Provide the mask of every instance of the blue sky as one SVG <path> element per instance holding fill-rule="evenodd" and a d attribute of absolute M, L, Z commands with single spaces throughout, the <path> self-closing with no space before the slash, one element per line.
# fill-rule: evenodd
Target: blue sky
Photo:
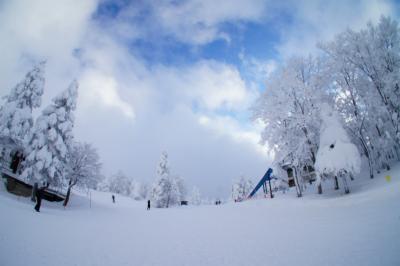
<path fill-rule="evenodd" d="M 241 69 L 245 76 L 246 69 L 239 55 L 242 54 L 262 60 L 279 60 L 279 54 L 274 47 L 280 42 L 280 36 L 279 27 L 284 27 L 291 22 L 291 16 L 282 12 L 281 16 L 274 17 L 274 23 L 269 24 L 267 18 L 262 18 L 258 21 L 226 21 L 219 23 L 218 28 L 229 36 L 229 40 L 219 38 L 203 43 L 200 45 L 186 42 L 169 35 L 158 34 L 159 28 L 150 22 L 152 16 L 150 8 L 145 1 L 103 1 L 98 6 L 96 11 L 93 15 L 93 19 L 101 25 L 106 25 L 121 17 L 136 27 L 149 28 L 142 38 L 126 39 L 127 45 L 131 48 L 132 52 L 140 56 L 150 65 L 156 64 L 177 65 L 181 65 L 190 64 L 202 59 L 211 60 L 215 60 L 234 65 Z M 127 16 L 123 10 L 132 8 L 136 9 L 135 16 Z M 178 6 L 185 1 L 173 1 L 175 6 Z"/>
<path fill-rule="evenodd" d="M 348 27 L 359 31 L 368 21 L 377 22 L 382 14 L 399 19 L 399 3 L 391 0 L 312 0 L 308 1 L 236 0 L 223 1 L 207 0 L 154 0 L 150 1 L 72 0 L 44 0 L 30 1 L 0 1 L 0 50 L 2 54 L 0 65 L 0 96 L 6 95 L 9 91 L 37 61 L 47 60 L 45 93 L 42 107 L 48 105 L 51 99 L 76 78 L 80 84 L 78 106 L 76 111 L 75 136 L 77 140 L 93 143 L 98 149 L 104 165 L 104 173 L 108 176 L 121 170 L 132 179 L 150 183 L 157 177 L 155 169 L 162 151 L 168 151 L 173 173 L 181 175 L 189 186 L 198 186 L 203 194 L 210 196 L 228 196 L 233 179 L 244 175 L 257 181 L 273 161 L 267 147 L 259 144 L 262 125 L 251 120 L 250 108 L 265 88 L 265 82 L 277 67 L 290 57 L 319 53 L 315 45 L 319 41 L 328 41 Z"/>

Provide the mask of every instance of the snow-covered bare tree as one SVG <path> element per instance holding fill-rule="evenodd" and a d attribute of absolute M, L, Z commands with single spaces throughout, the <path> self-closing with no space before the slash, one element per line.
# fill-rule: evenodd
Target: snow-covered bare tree
<path fill-rule="evenodd" d="M 267 86 L 265 91 L 253 108 L 254 112 L 254 119 L 263 121 L 265 127 L 261 136 L 263 143 L 268 143 L 268 146 L 274 151 L 276 161 L 286 161 L 299 169 L 314 165 L 316 153 L 318 146 L 320 124 L 319 111 L 319 104 L 324 95 L 323 90 L 328 82 L 321 60 L 310 57 L 306 58 L 293 58 L 289 60 L 287 64 L 277 70 L 267 82 Z"/>
<path fill-rule="evenodd" d="M 12 140 L 22 142 L 28 137 L 34 123 L 32 115 L 32 110 L 41 106 L 41 98 L 43 94 L 45 80 L 44 75 L 45 62 L 42 62 L 37 65 L 29 72 L 28 72 L 23 80 L 15 86 L 5 98 L 5 103 L 0 109 L 0 136 L 9 136 Z"/>
<path fill-rule="evenodd" d="M 125 175 L 122 171 L 118 171 L 116 174 L 108 178 L 107 190 L 114 193 L 120 194 L 125 196 L 129 196 L 131 195 L 132 181 L 130 178 Z"/>
<path fill-rule="evenodd" d="M 171 176 L 173 184 L 177 187 L 176 188 L 178 195 L 178 202 L 182 201 L 186 201 L 187 199 L 187 190 L 186 185 L 184 179 L 177 175 Z"/>
<path fill-rule="evenodd" d="M 336 106 L 343 118 L 344 124 L 350 135 L 356 142 L 368 160 L 371 178 L 373 177 L 374 169 L 389 168 L 389 161 L 395 157 L 400 160 L 400 140 L 399 136 L 400 116 L 400 91 L 399 87 L 400 69 L 400 39 L 398 23 L 387 17 L 382 17 L 378 25 L 368 24 L 366 28 L 359 31 L 348 30 L 340 34 L 331 42 L 320 46 L 324 51 L 331 70 L 330 72 L 335 81 L 332 87 L 335 93 Z"/>
<path fill-rule="evenodd" d="M 91 144 L 87 143 L 83 143 L 75 142 L 69 155 L 68 166 L 68 173 L 66 177 L 68 181 L 68 188 L 66 197 L 64 203 L 64 208 L 68 203 L 69 199 L 71 190 L 75 185 L 84 188 L 88 188 L 95 189 L 97 185 L 100 180 L 101 172 L 100 174 L 101 168 L 100 158 L 97 151 Z"/>
<path fill-rule="evenodd" d="M 73 112 L 76 107 L 78 83 L 74 80 L 68 88 L 53 99 L 51 105 L 44 109 L 36 121 L 33 133 L 28 142 L 28 154 L 24 163 L 24 168 L 22 176 L 28 179 L 32 182 L 45 182 L 53 186 L 62 187 L 67 185 L 66 178 L 69 168 L 68 162 L 73 143 L 73 133 L 74 117 Z"/>
<path fill-rule="evenodd" d="M 231 196 L 234 201 L 241 201 L 247 198 L 254 187 L 252 181 L 243 176 L 242 176 L 237 180 L 236 180 L 232 186 L 232 194 Z"/>
<path fill-rule="evenodd" d="M 200 191 L 197 187 L 193 187 L 192 192 L 191 190 L 190 201 L 189 199 L 190 204 L 195 205 L 200 205 L 202 203 Z"/>

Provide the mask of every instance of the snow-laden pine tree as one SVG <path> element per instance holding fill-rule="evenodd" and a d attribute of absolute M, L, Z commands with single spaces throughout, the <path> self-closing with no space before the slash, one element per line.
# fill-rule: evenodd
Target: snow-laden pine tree
<path fill-rule="evenodd" d="M 175 175 L 171 175 L 168 160 L 168 154 L 164 151 L 161 156 L 160 163 L 158 164 L 157 171 L 158 176 L 153 185 L 151 191 L 151 198 L 154 203 L 156 207 L 163 208 L 168 208 L 169 206 L 179 204 L 182 199 L 186 196 L 186 190 L 183 181 L 180 177 Z"/>
<path fill-rule="evenodd" d="M 26 161 L 24 163 L 24 170 L 21 176 L 33 182 L 45 182 L 56 187 L 63 187 L 67 185 L 66 175 L 69 173 L 69 154 L 72 149 L 73 141 L 74 111 L 76 107 L 78 85 L 77 81 L 73 81 L 68 88 L 53 99 L 51 105 L 44 109 L 35 124 L 32 135 L 28 141 Z"/>
<path fill-rule="evenodd" d="M 254 187 L 252 181 L 243 176 L 242 176 L 237 180 L 236 180 L 232 186 L 232 194 L 231 196 L 234 201 L 241 201 L 247 198 Z"/>
<path fill-rule="evenodd" d="M 26 140 L 29 135 L 34 123 L 32 115 L 32 110 L 41 106 L 41 98 L 43 94 L 45 80 L 44 75 L 45 62 L 41 62 L 26 74 L 25 78 L 15 86 L 5 98 L 5 103 L 0 109 L 0 136 L 6 136 L 17 142 L 22 142 Z"/>
<path fill-rule="evenodd" d="M 193 189 L 192 189 L 190 197 L 189 202 L 191 205 L 200 205 L 202 203 L 200 191 L 197 187 L 193 187 Z"/>
<path fill-rule="evenodd" d="M 317 181 L 316 183 L 319 188 L 319 193 L 322 193 L 321 182 L 324 177 L 331 177 L 335 179 L 337 186 L 337 176 L 342 179 L 346 194 L 349 190 L 347 183 L 347 178 L 359 173 L 361 168 L 361 160 L 359 152 L 356 146 L 351 141 L 340 121 L 337 113 L 328 104 L 323 104 L 321 110 L 322 124 L 319 149 L 317 153 L 315 168 L 317 172 Z"/>

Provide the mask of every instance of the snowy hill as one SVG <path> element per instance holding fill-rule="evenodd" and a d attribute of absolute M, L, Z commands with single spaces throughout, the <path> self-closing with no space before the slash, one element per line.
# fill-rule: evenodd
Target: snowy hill
<path fill-rule="evenodd" d="M 134 201 L 117 195 L 116 204 L 111 203 L 111 194 L 92 191 L 91 197 L 74 194 L 68 207 L 65 211 L 59 203 L 44 202 L 40 213 L 34 212 L 32 203 L 27 199 L 14 196 L 5 192 L 4 187 L 0 185 L 0 265 L 8 266 L 17 265 L 216 265 L 393 265 L 400 265 L 400 164 L 392 170 L 377 176 L 374 180 L 360 179 L 350 183 L 351 194 L 345 195 L 341 192 L 331 190 L 328 194 L 318 195 L 314 192 L 298 200 L 293 192 L 278 195 L 273 199 L 251 200 L 239 203 L 230 203 L 217 206 L 190 206 L 179 208 L 146 210 L 146 203 Z M 385 175 L 392 175 L 390 183 L 385 180 Z"/>

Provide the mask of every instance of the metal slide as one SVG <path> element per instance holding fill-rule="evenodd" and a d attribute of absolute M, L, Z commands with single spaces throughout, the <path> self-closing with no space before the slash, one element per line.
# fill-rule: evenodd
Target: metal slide
<path fill-rule="evenodd" d="M 259 182 L 257 185 L 249 195 L 248 198 L 251 198 L 266 182 L 271 180 L 271 175 L 273 171 L 271 168 L 269 168 L 263 177 Z"/>

